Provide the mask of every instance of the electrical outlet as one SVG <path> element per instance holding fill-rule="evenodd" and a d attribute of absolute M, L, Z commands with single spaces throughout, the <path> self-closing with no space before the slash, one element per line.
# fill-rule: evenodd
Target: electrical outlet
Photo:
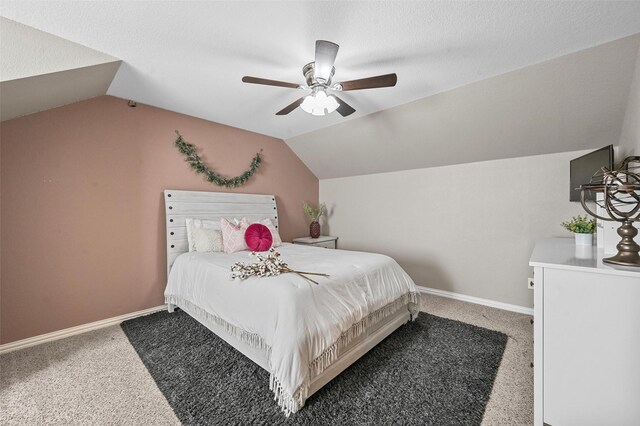
<path fill-rule="evenodd" d="M 530 277 L 527 280 L 527 285 L 528 289 L 533 289 L 534 287 L 534 278 Z"/>

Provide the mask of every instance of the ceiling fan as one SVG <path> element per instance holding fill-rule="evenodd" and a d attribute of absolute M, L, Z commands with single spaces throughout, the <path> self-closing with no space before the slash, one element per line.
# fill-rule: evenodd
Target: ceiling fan
<path fill-rule="evenodd" d="M 276 113 L 276 115 L 286 115 L 298 107 L 313 115 L 325 115 L 337 110 L 345 118 L 356 110 L 334 94 L 328 94 L 327 90 L 338 91 L 348 91 L 374 88 L 391 87 L 396 85 L 397 77 L 395 73 L 366 78 L 335 83 L 331 82 L 335 71 L 334 64 L 340 45 L 324 40 L 316 40 L 315 61 L 305 65 L 302 71 L 306 81 L 306 85 L 302 85 L 274 80 L 248 76 L 242 78 L 242 82 L 249 83 L 307 90 L 311 90 L 311 93 L 295 101 Z"/>

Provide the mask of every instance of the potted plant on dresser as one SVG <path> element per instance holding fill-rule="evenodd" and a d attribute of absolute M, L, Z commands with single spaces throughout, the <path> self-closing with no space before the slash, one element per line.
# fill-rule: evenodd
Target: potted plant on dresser
<path fill-rule="evenodd" d="M 593 234 L 596 229 L 596 219 L 590 219 L 586 216 L 581 216 L 579 215 L 573 217 L 570 221 L 560 223 L 567 230 L 575 234 L 575 245 L 592 245 L 593 241 Z"/>
<path fill-rule="evenodd" d="M 321 232 L 319 220 L 322 215 L 326 213 L 326 207 L 324 203 L 322 203 L 316 208 L 311 207 L 306 201 L 303 204 L 303 209 L 308 218 L 311 220 L 310 227 L 310 238 L 318 238 Z"/>

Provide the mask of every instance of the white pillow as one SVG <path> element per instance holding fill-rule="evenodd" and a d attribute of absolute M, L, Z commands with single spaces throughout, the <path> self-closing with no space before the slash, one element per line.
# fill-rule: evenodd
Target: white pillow
<path fill-rule="evenodd" d="M 273 223 L 270 218 L 266 218 L 259 222 L 260 223 L 265 226 L 271 231 L 272 237 L 272 246 L 275 247 L 282 245 L 282 240 L 279 234 L 278 230 Z"/>
<path fill-rule="evenodd" d="M 222 231 L 217 229 L 199 228 L 193 229 L 194 247 L 196 252 L 219 252 L 223 251 L 223 246 Z"/>
<path fill-rule="evenodd" d="M 187 235 L 189 250 L 189 252 L 196 251 L 195 246 L 195 241 L 193 233 L 195 229 L 210 229 L 221 230 L 220 222 L 216 221 L 198 219 L 186 218 L 185 221 L 187 229 Z"/>

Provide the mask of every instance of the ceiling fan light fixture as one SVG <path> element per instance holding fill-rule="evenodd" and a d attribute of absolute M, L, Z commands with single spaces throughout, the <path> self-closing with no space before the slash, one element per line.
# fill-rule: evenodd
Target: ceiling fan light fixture
<path fill-rule="evenodd" d="M 323 116 L 337 111 L 343 118 L 353 114 L 356 110 L 341 98 L 334 95 L 327 95 L 327 90 L 340 91 L 352 91 L 396 86 L 398 76 L 394 73 L 334 83 L 332 81 L 335 71 L 334 63 L 340 46 L 327 40 L 316 40 L 315 61 L 307 63 L 302 69 L 307 85 L 303 85 L 275 80 L 248 76 L 243 76 L 242 81 L 247 83 L 307 90 L 312 90 L 311 94 L 299 98 L 274 114 L 278 116 L 283 116 L 288 114 L 300 107 L 307 113 L 318 116 Z"/>
<path fill-rule="evenodd" d="M 323 116 L 333 112 L 340 106 L 334 96 L 328 96 L 324 90 L 314 90 L 314 92 L 304 98 L 304 100 L 300 106 L 307 113 L 318 116 Z"/>

